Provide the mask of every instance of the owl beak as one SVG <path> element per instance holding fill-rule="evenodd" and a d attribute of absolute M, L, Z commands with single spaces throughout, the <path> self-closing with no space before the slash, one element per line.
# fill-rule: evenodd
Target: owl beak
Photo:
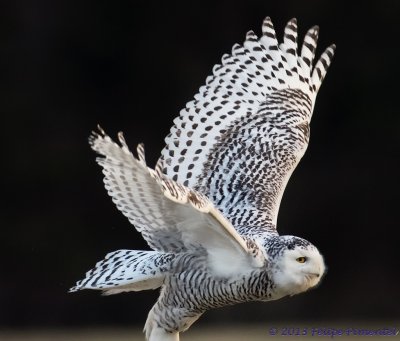
<path fill-rule="evenodd" d="M 309 273 L 309 275 L 317 277 L 317 278 L 321 276 L 319 273 Z"/>

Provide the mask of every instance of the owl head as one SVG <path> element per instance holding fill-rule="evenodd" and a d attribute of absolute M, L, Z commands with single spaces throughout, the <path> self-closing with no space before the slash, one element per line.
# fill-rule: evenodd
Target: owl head
<path fill-rule="evenodd" d="M 298 237 L 292 236 L 278 236 L 273 248 L 267 248 L 267 253 L 270 259 L 273 259 L 272 266 L 272 278 L 282 296 L 293 295 L 303 292 L 315 286 L 319 283 L 325 272 L 325 264 L 322 256 L 316 247 L 308 241 Z"/>

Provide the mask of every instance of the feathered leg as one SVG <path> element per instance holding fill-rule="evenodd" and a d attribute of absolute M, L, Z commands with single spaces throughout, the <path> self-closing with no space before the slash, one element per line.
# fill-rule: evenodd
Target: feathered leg
<path fill-rule="evenodd" d="M 147 341 L 179 341 L 179 332 L 175 331 L 174 332 L 168 331 L 158 325 L 156 317 L 157 317 L 155 312 L 156 308 L 158 301 L 155 306 L 151 309 L 148 315 L 144 329 L 145 336 Z"/>
<path fill-rule="evenodd" d="M 179 341 L 179 333 L 187 330 L 202 314 L 200 313 L 191 313 L 183 308 L 179 308 L 175 306 L 165 306 L 163 300 L 166 291 L 164 286 L 160 295 L 160 298 L 152 308 L 149 313 L 144 329 L 147 341 Z"/>
<path fill-rule="evenodd" d="M 157 327 L 153 329 L 148 341 L 179 341 L 179 333 L 177 332 L 169 333 L 171 332 L 167 332 L 163 329 Z"/>

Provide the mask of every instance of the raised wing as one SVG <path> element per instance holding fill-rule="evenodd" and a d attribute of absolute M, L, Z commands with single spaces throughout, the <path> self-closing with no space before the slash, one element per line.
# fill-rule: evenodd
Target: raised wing
<path fill-rule="evenodd" d="M 160 160 L 164 166 L 163 172 L 177 182 L 193 188 L 206 195 L 242 235 L 264 232 L 275 232 L 278 211 L 282 195 L 288 180 L 308 145 L 309 126 L 316 95 L 332 58 L 335 46 L 328 47 L 313 67 L 319 27 L 313 27 L 307 32 L 299 56 L 297 45 L 297 25 L 295 19 L 290 20 L 285 29 L 283 43 L 279 45 L 271 21 L 267 16 L 262 25 L 263 35 L 259 39 L 250 31 L 243 46 L 234 45 L 231 55 L 223 55 L 221 64 L 214 67 L 212 76 L 208 77 L 205 85 L 174 121 Z"/>
<path fill-rule="evenodd" d="M 100 157 L 96 160 L 103 168 L 105 186 L 114 203 L 143 236 L 151 248 L 160 251 L 177 253 L 189 250 L 196 251 L 206 251 L 209 257 L 210 267 L 224 275 L 236 270 L 240 263 L 226 267 L 226 258 L 241 259 L 248 267 L 250 263 L 256 266 L 260 260 L 251 254 L 257 246 L 243 239 L 232 226 L 203 194 L 179 184 L 166 177 L 159 169 L 153 170 L 146 166 L 143 145 L 138 145 L 138 159 L 129 151 L 121 132 L 118 137 L 121 146 L 114 142 L 99 127 L 100 133 L 93 133 L 90 139 L 90 144 L 93 149 L 105 157 Z"/>

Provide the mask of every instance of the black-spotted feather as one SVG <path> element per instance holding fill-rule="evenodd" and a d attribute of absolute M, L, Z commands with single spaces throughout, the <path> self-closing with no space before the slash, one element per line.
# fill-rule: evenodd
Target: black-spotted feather
<path fill-rule="evenodd" d="M 131 153 L 121 132 L 118 136 L 120 145 L 112 141 L 99 126 L 99 133 L 94 132 L 90 139 L 90 146 L 103 157 L 96 158 L 103 169 L 105 186 L 109 194 L 119 210 L 124 214 L 142 235 L 152 249 L 163 252 L 171 252 L 175 253 L 201 250 L 209 254 L 216 254 L 216 250 L 232 255 L 247 262 L 252 262 L 246 242 L 237 232 L 231 224 L 205 195 L 193 189 L 188 188 L 170 179 L 161 172 L 160 165 L 154 170 L 146 166 L 143 145 L 138 145 L 138 159 Z M 212 267 L 219 264 L 219 259 L 209 259 Z M 235 267 L 231 267 L 229 271 L 235 271 Z"/>
<path fill-rule="evenodd" d="M 307 32 L 300 50 L 297 45 L 297 24 L 295 19 L 290 20 L 285 29 L 283 42 L 279 45 L 271 19 L 267 17 L 262 24 L 262 35 L 259 39 L 252 31 L 248 32 L 244 45 L 233 45 L 231 55 L 223 55 L 221 64 L 213 67 L 213 75 L 207 77 L 206 84 L 174 121 L 174 125 L 166 139 L 166 145 L 160 158 L 165 174 L 183 185 L 194 188 L 208 197 L 240 233 L 246 233 L 245 220 L 248 230 L 265 229 L 272 232 L 275 228 L 280 201 L 288 179 L 308 146 L 309 125 L 316 95 L 333 55 L 334 45 L 330 45 L 313 68 L 318 35 L 318 27 L 314 26 Z"/>

